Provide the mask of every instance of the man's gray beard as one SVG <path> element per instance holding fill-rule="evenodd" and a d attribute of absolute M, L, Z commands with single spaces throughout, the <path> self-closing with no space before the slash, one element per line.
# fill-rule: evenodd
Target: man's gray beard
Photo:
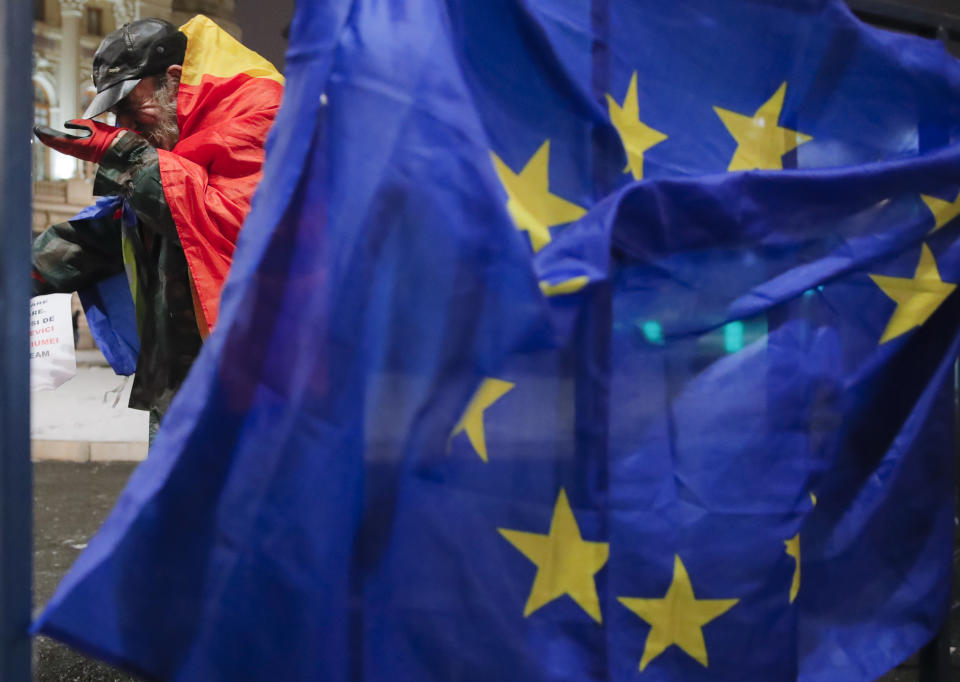
<path fill-rule="evenodd" d="M 158 148 L 168 150 L 172 149 L 178 141 L 180 134 L 177 118 L 177 105 L 178 83 L 164 76 L 158 82 L 153 97 L 154 104 L 159 108 L 161 113 L 160 120 L 156 125 L 144 128 L 141 132 L 152 145 Z"/>

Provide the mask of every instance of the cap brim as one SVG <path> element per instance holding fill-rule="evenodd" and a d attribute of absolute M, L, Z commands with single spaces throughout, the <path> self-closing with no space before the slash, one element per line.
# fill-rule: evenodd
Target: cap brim
<path fill-rule="evenodd" d="M 126 97 L 139 84 L 142 79 L 139 78 L 122 81 L 112 86 L 97 94 L 86 109 L 81 118 L 85 119 L 89 119 L 99 115 L 105 112 Z"/>

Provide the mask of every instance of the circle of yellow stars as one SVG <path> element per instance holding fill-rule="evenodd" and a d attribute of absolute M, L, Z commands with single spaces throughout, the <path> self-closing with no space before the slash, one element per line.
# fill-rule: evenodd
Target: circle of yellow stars
<path fill-rule="evenodd" d="M 525 557 L 536 566 L 536 574 L 522 614 L 527 618 L 557 599 L 568 597 L 596 623 L 602 624 L 603 619 L 600 601 L 596 586 L 596 576 L 609 561 L 609 543 L 584 538 L 565 489 L 561 488 L 555 502 L 549 528 L 546 533 L 510 528 L 497 528 L 500 535 Z M 709 663 L 702 628 L 738 603 L 739 599 L 697 599 L 687 568 L 677 555 L 670 585 L 664 597 L 619 597 L 621 604 L 649 624 L 650 628 L 640 665 L 641 671 L 667 649 L 675 645 L 706 667 Z M 485 463 L 489 462 L 485 426 L 485 414 L 516 387 L 515 383 L 488 376 L 479 386 L 451 434 L 451 440 L 463 433 L 477 456 Z"/>
<path fill-rule="evenodd" d="M 497 175 L 507 194 L 507 210 L 517 228 L 528 234 L 534 252 L 539 251 L 552 241 L 551 229 L 580 219 L 587 212 L 584 208 L 551 192 L 549 178 L 550 150 L 551 139 L 546 139 L 517 173 L 495 153 L 491 151 L 491 158 Z M 785 82 L 750 116 L 714 105 L 714 110 L 738 145 L 728 166 L 729 171 L 757 169 L 783 169 L 782 156 L 814 138 L 809 135 L 779 125 L 787 89 Z M 620 138 L 627 160 L 625 172 L 629 172 L 635 180 L 643 179 L 645 154 L 650 149 L 668 139 L 667 135 L 641 120 L 638 87 L 638 74 L 635 70 L 631 77 L 622 104 L 610 94 L 606 95 L 609 117 Z"/>
<path fill-rule="evenodd" d="M 499 527 L 499 534 L 537 568 L 523 613 L 526 618 L 556 600 L 567 596 L 595 622 L 602 625 L 603 618 L 595 580 L 609 559 L 609 544 L 584 538 L 564 488 L 560 489 L 547 533 Z M 618 596 L 618 602 L 650 626 L 639 665 L 641 672 L 673 645 L 707 668 L 709 660 L 702 629 L 740 603 L 736 598 L 715 599 L 697 598 L 691 578 L 680 556 L 675 554 L 671 581 L 663 597 Z M 507 210 L 518 229 L 527 233 L 534 253 L 551 243 L 551 229 L 580 219 L 587 210 L 551 192 L 549 178 L 550 142 L 547 138 L 517 173 L 492 151 L 493 167 L 507 194 Z M 737 144 L 727 170 L 783 170 L 783 156 L 814 138 L 780 124 L 787 88 L 786 81 L 750 115 L 715 106 L 713 109 Z M 932 250 L 924 243 L 912 278 L 872 273 L 869 277 L 896 305 L 878 343 L 884 344 L 923 324 L 956 288 L 956 284 L 942 281 Z M 607 93 L 608 114 L 622 144 L 627 161 L 624 171 L 637 180 L 643 179 L 646 152 L 669 137 L 641 120 L 637 73 L 633 72 L 622 103 Z M 487 377 L 475 393 L 449 439 L 463 433 L 482 462 L 489 462 L 484 423 L 485 412 L 516 387 L 514 383 Z M 933 233 L 960 216 L 960 193 L 952 200 L 920 195 L 934 220 Z M 785 541 L 785 554 L 795 562 L 788 594 L 790 605 L 797 600 L 801 582 L 800 533 Z M 544 296 L 559 296 L 579 292 L 590 280 L 582 275 L 559 281 L 539 283 Z"/>
<path fill-rule="evenodd" d="M 490 153 L 496 174 L 507 195 L 506 208 L 517 229 L 528 234 L 533 252 L 538 252 L 552 241 L 552 229 L 578 220 L 586 214 L 586 209 L 552 192 L 549 181 L 550 149 L 551 139 L 546 139 L 519 171 L 515 171 L 494 152 Z M 757 169 L 783 169 L 782 156 L 814 138 L 809 135 L 779 125 L 787 89 L 786 81 L 750 116 L 714 105 L 714 110 L 738 145 L 728 166 L 729 171 Z M 645 155 L 648 150 L 668 139 L 668 135 L 645 123 L 640 117 L 640 98 L 638 90 L 638 72 L 633 71 L 622 103 L 608 93 L 606 97 L 609 118 L 620 138 L 627 161 L 624 171 L 637 180 L 643 179 Z M 579 276 L 560 282 L 540 283 L 545 295 L 552 296 L 570 294 L 580 290 L 589 282 L 586 276 Z"/>
<path fill-rule="evenodd" d="M 586 213 L 585 209 L 551 192 L 549 178 L 550 140 L 546 139 L 519 172 L 515 172 L 496 154 L 491 152 L 494 168 L 508 196 L 507 209 L 517 228 L 528 233 L 534 253 L 551 243 L 551 229 L 578 220 Z M 782 170 L 784 155 L 813 139 L 810 135 L 780 125 L 788 84 L 785 80 L 752 114 L 745 114 L 717 106 L 713 109 L 737 144 L 728 166 L 729 171 L 760 169 Z M 924 244 L 913 277 L 897 277 L 884 274 L 870 274 L 870 279 L 897 305 L 880 339 L 881 345 L 923 324 L 956 288 L 956 284 L 942 281 L 932 250 Z M 638 72 L 633 71 L 622 104 L 610 94 L 606 95 L 609 117 L 621 140 L 627 160 L 625 171 L 631 173 L 635 180 L 643 179 L 645 153 L 669 137 L 640 119 L 640 98 L 638 88 Z M 960 192 L 951 200 L 921 194 L 921 199 L 934 218 L 933 233 L 960 216 Z M 540 282 L 545 297 L 575 294 L 589 284 L 589 276 L 580 275 L 557 282 Z"/>
<path fill-rule="evenodd" d="M 557 600 L 567 596 L 597 624 L 603 624 L 601 604 L 596 585 L 596 577 L 609 561 L 610 543 L 584 538 L 565 489 L 561 488 L 554 505 L 549 527 L 546 533 L 510 528 L 498 528 L 498 533 L 537 568 L 523 611 L 523 616 L 528 617 Z M 710 665 L 703 629 L 738 604 L 738 598 L 698 598 L 688 570 L 680 555 L 675 555 L 671 580 L 664 596 L 617 596 L 620 604 L 648 624 L 649 628 L 639 666 L 641 672 L 670 647 L 675 646 L 705 667 Z M 516 388 L 515 383 L 489 376 L 481 382 L 451 434 L 451 440 L 463 433 L 477 456 L 485 463 L 490 462 L 485 431 L 485 417 L 488 410 L 496 410 L 498 402 Z M 789 590 L 789 604 L 796 600 L 800 587 L 800 533 L 784 542 L 785 552 L 795 563 Z M 810 499 L 816 505 L 816 498 L 811 492 Z"/>
<path fill-rule="evenodd" d="M 570 597 L 594 622 L 603 623 L 595 577 L 609 559 L 609 544 L 583 538 L 565 490 L 561 488 L 554 509 L 549 531 L 545 534 L 515 529 L 499 528 L 500 534 L 538 568 L 524 610 L 524 616 L 528 617 L 550 603 L 565 596 Z M 739 599 L 697 599 L 688 571 L 677 554 L 670 586 L 662 598 L 640 597 L 618 597 L 618 602 L 650 625 L 639 667 L 642 671 L 671 646 L 676 646 L 707 668 L 709 661 L 703 631 L 704 627 L 736 605 Z M 911 278 L 871 273 L 870 278 L 897 305 L 879 340 L 881 345 L 922 325 L 956 289 L 956 284 L 943 281 L 930 247 L 922 243 L 919 262 Z M 488 377 L 477 390 L 451 434 L 451 439 L 464 432 L 478 456 L 485 462 L 489 462 L 484 423 L 485 412 L 516 387 L 513 382 Z M 934 221 L 933 233 L 960 215 L 960 197 L 959 193 L 956 199 L 948 201 L 924 195 L 920 199 L 929 209 Z M 801 583 L 801 538 L 799 533 L 784 542 L 786 555 L 795 561 L 789 592 L 789 604 L 797 600 Z M 553 285 L 540 283 L 547 296 L 577 291 L 586 284 L 584 277 Z M 811 500 L 816 506 L 816 497 L 811 493 Z"/>

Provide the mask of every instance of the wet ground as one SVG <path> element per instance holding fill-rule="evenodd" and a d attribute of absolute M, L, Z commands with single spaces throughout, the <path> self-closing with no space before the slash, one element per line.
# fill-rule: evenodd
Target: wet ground
<path fill-rule="evenodd" d="M 42 605 L 51 597 L 59 581 L 107 515 L 136 465 L 128 462 L 94 463 L 37 462 L 34 466 L 34 516 L 35 604 Z M 37 637 L 34 646 L 34 680 L 42 682 L 115 682 L 135 679 L 109 666 L 86 658 L 46 637 Z"/>
<path fill-rule="evenodd" d="M 100 463 L 37 462 L 34 466 L 35 526 L 35 603 L 42 606 L 51 596 L 58 582 L 105 518 L 136 465 L 124 462 Z M 116 682 L 136 679 L 111 667 L 86 658 L 45 637 L 38 637 L 35 642 L 34 679 L 40 682 Z M 951 629 L 953 670 L 941 678 L 944 682 L 960 680 L 960 552 L 955 552 L 955 596 Z M 936 679 L 920 680 L 918 662 L 916 658 L 882 678 L 882 682 L 942 682 Z"/>

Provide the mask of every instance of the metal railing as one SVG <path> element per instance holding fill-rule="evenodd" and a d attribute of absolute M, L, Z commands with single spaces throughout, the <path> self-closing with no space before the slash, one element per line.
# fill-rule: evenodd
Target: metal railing
<path fill-rule="evenodd" d="M 7 682 L 28 682 L 31 671 L 31 644 L 28 632 L 32 603 L 32 480 L 29 437 L 28 315 L 29 295 L 29 247 L 31 231 L 31 158 L 29 144 L 33 114 L 31 98 L 23 94 L 32 92 L 30 65 L 32 57 L 32 4 L 21 0 L 0 0 L 0 127 L 0 207 L 3 217 L 0 227 L 0 356 L 3 366 L 0 376 L 0 680 Z"/>

